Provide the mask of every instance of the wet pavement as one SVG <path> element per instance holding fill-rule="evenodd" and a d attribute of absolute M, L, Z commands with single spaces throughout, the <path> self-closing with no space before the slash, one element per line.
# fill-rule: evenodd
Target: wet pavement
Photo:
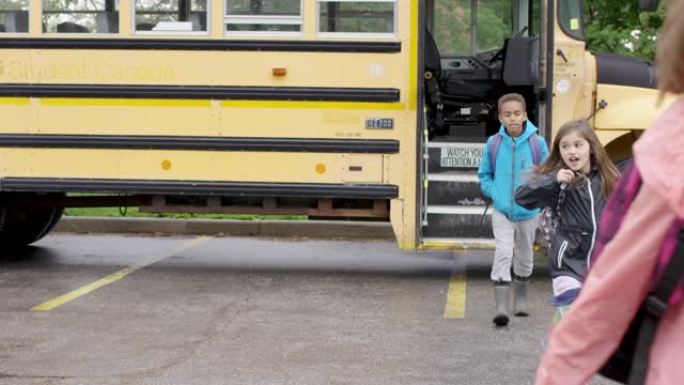
<path fill-rule="evenodd" d="M 8 253 L 0 261 L 0 385 L 108 385 L 112 384 L 163 385 L 408 384 L 490 384 L 515 385 L 532 383 L 538 358 L 544 347 L 553 312 L 547 301 L 551 289 L 544 260 L 538 260 L 530 293 L 531 317 L 513 319 L 509 327 L 496 329 L 491 322 L 494 292 L 488 278 L 491 251 L 407 252 L 399 250 L 393 241 L 334 241 L 225 237 L 161 237 L 57 234 L 48 237 L 22 253 Z"/>

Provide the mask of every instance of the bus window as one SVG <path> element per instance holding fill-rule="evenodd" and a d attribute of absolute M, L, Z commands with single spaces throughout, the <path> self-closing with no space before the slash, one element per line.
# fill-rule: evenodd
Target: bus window
<path fill-rule="evenodd" d="M 519 30 L 529 25 L 529 11 L 527 7 L 523 13 L 516 9 L 517 17 L 513 14 L 514 10 L 510 0 L 503 1 L 497 0 L 435 0 L 433 34 L 439 50 L 444 57 L 467 56 L 473 56 L 482 52 L 500 50 L 506 38 L 512 35 L 515 19 L 520 25 Z M 520 4 L 528 5 L 527 1 Z"/>
<path fill-rule="evenodd" d="M 346 0 L 342 1 L 334 0 L 318 0 L 318 18 L 319 32 L 324 33 L 376 34 L 394 34 L 396 29 L 396 1 L 392 0 Z"/>
<path fill-rule="evenodd" d="M 97 0 L 53 1 L 43 0 L 43 32 L 52 33 L 118 33 L 118 0 Z"/>
<path fill-rule="evenodd" d="M 4 0 L 0 5 L 0 32 L 15 33 L 24 33 L 28 32 L 28 0 Z"/>
<path fill-rule="evenodd" d="M 208 32 L 208 27 L 207 23 L 208 15 L 208 9 L 206 0 L 135 0 L 135 32 L 148 31 L 159 33 Z"/>
<path fill-rule="evenodd" d="M 559 3 L 558 16 L 560 25 L 564 32 L 575 39 L 583 40 L 584 38 L 583 22 L 582 17 L 582 4 L 581 0 L 561 0 Z"/>
<path fill-rule="evenodd" d="M 227 0 L 227 5 L 225 19 L 225 29 L 228 34 L 252 34 L 261 32 L 270 33 L 301 33 L 303 19 L 301 0 Z"/>

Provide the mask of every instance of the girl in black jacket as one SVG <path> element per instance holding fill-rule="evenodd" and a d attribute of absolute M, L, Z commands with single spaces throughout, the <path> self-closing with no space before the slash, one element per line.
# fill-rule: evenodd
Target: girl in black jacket
<path fill-rule="evenodd" d="M 589 259 L 594 245 L 599 217 L 605 202 L 619 174 L 618 170 L 608 157 L 593 130 L 585 120 L 567 122 L 559 129 L 552 146 L 551 154 L 543 164 L 537 167 L 527 183 L 516 190 L 516 203 L 529 209 L 550 207 L 554 213 L 555 229 L 548 254 L 551 269 L 553 292 L 554 296 L 552 302 L 557 308 L 556 317 L 561 317 L 578 294 L 589 264 Z"/>

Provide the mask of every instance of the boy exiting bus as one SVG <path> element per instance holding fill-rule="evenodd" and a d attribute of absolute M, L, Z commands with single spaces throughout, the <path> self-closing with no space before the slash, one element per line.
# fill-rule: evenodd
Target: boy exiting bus
<path fill-rule="evenodd" d="M 482 193 L 493 201 L 492 225 L 496 246 L 490 279 L 494 282 L 496 311 L 493 321 L 497 326 L 505 326 L 509 323 L 508 306 L 512 283 L 514 288 L 514 315 L 519 316 L 527 316 L 527 286 L 533 270 L 533 252 L 532 247 L 538 223 L 539 209 L 528 210 L 516 204 L 514 198 L 515 190 L 524 182 L 523 175 L 531 172 L 534 165 L 542 162 L 548 156 L 548 147 L 543 138 L 537 134 L 538 129 L 527 119 L 525 99 L 521 94 L 510 93 L 502 96 L 498 102 L 499 119 L 501 123 L 500 132 L 488 138 L 478 172 Z"/>

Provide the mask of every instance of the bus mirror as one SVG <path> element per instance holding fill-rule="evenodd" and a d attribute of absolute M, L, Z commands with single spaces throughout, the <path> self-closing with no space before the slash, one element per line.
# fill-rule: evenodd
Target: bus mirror
<path fill-rule="evenodd" d="M 659 1 L 660 0 L 639 0 L 639 8 L 641 11 L 650 12 L 656 11 L 658 7 Z"/>
<path fill-rule="evenodd" d="M 504 44 L 504 58 L 503 63 L 502 78 L 505 84 L 509 86 L 532 86 L 536 84 L 539 78 L 539 37 L 512 37 L 507 39 Z"/>

